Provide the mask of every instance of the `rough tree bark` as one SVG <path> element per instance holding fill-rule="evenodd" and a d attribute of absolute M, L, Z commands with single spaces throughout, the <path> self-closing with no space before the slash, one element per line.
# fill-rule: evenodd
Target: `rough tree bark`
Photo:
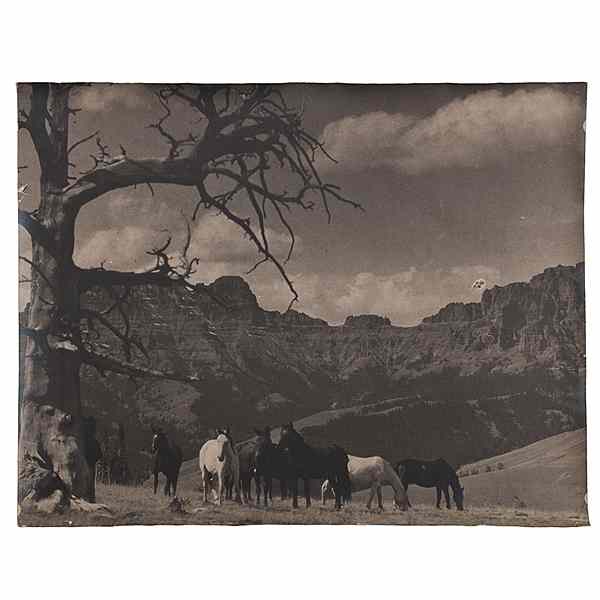
<path fill-rule="evenodd" d="M 336 186 L 323 183 L 314 166 L 314 153 L 323 149 L 320 143 L 301 127 L 301 114 L 288 108 L 280 93 L 268 86 L 258 86 L 237 96 L 231 86 L 168 86 L 157 93 L 157 100 L 165 113 L 153 126 L 170 147 L 165 158 L 111 157 L 99 137 L 95 140 L 100 154 L 94 157 L 95 167 L 78 178 L 69 176 L 70 152 L 93 137 L 87 136 L 69 146 L 70 93 L 75 86 L 68 84 L 32 84 L 29 107 L 19 109 L 19 128 L 29 132 L 41 166 L 39 207 L 31 212 L 19 211 L 19 222 L 32 239 L 32 258 L 20 257 L 31 269 L 31 299 L 25 328 L 24 379 L 20 421 L 19 452 L 19 500 L 23 505 L 53 510 L 83 503 L 72 498 L 94 499 L 94 479 L 85 456 L 89 456 L 80 399 L 80 368 L 85 363 L 98 369 L 138 377 L 157 377 L 193 383 L 199 380 L 197 375 L 159 371 L 131 359 L 133 350 L 146 354 L 129 330 L 129 322 L 120 305 L 129 287 L 144 284 L 185 285 L 194 291 L 208 292 L 202 284 L 191 285 L 189 279 L 197 260 L 187 258 L 191 233 L 190 227 L 180 266 L 171 265 L 166 244 L 149 252 L 156 258 L 156 267 L 141 273 L 111 271 L 103 268 L 81 269 L 73 263 L 75 223 L 80 209 L 109 191 L 140 184 L 165 183 L 195 187 L 199 196 L 197 208 L 212 208 L 237 225 L 256 247 L 260 257 L 256 266 L 268 260 L 276 266 L 296 300 L 297 294 L 282 264 L 270 251 L 265 223 L 268 205 L 290 235 L 290 257 L 294 243 L 294 233 L 284 213 L 295 207 L 311 209 L 315 203 L 307 198 L 316 193 L 329 216 L 329 199 L 360 207 L 341 196 Z M 201 114 L 202 130 L 179 140 L 169 133 L 164 124 L 171 115 L 169 101 L 173 98 L 186 103 Z M 81 325 L 85 321 L 88 329 L 103 326 L 121 342 L 126 358 L 97 353 Z M 81 294 L 95 286 L 126 291 L 106 311 L 98 312 L 80 307 Z M 296 193 L 272 191 L 267 174 L 274 164 L 299 179 Z M 230 201 L 243 195 L 256 221 L 235 212 Z M 209 193 L 208 179 L 216 176 L 232 185 L 220 194 Z M 125 329 L 121 332 L 105 316 L 117 309 L 124 319 Z M 225 352 L 222 342 L 214 335 L 212 339 Z"/>
<path fill-rule="evenodd" d="M 58 475 L 54 480 L 55 489 L 61 489 L 65 485 L 68 492 L 81 497 L 93 497 L 93 481 L 84 459 L 85 445 L 82 429 L 79 374 L 82 361 L 76 347 L 68 338 L 79 336 L 78 323 L 69 316 L 79 314 L 79 293 L 77 275 L 73 262 L 75 211 L 69 205 L 63 192 L 68 183 L 68 123 L 69 119 L 68 86 L 35 85 L 33 89 L 31 107 L 27 123 L 40 163 L 40 198 L 35 221 L 39 231 L 32 235 L 31 285 L 32 293 L 29 309 L 24 359 L 24 384 L 21 411 L 21 433 L 19 442 L 20 478 L 20 499 L 32 493 L 47 495 L 55 490 L 39 490 L 38 470 L 45 469 Z"/>

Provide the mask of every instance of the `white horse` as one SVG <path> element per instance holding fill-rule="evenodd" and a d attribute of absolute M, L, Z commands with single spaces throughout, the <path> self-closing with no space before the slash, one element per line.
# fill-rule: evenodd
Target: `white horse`
<path fill-rule="evenodd" d="M 407 495 L 400 478 L 389 462 L 379 456 L 367 457 L 358 457 L 349 455 L 348 469 L 350 478 L 352 493 L 370 489 L 371 493 L 366 507 L 370 509 L 374 498 L 377 493 L 379 510 L 384 510 L 381 488 L 386 485 L 390 485 L 394 490 L 394 506 L 406 511 L 408 504 Z M 326 503 L 327 494 L 333 495 L 333 488 L 326 479 L 321 488 L 323 505 Z"/>
<path fill-rule="evenodd" d="M 216 496 L 215 500 L 220 506 L 228 482 L 232 482 L 235 490 L 235 500 L 240 502 L 239 473 L 239 461 L 234 449 L 227 431 L 217 430 L 217 438 L 206 442 L 199 451 L 199 465 L 201 473 L 204 493 L 204 501 L 208 503 L 208 492 L 210 488 Z"/>

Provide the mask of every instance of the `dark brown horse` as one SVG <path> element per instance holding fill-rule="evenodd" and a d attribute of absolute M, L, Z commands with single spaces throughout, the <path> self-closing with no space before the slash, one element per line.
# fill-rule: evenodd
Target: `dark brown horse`
<path fill-rule="evenodd" d="M 182 451 L 176 444 L 170 441 L 165 433 L 160 429 L 153 429 L 152 453 L 154 456 L 153 470 L 154 478 L 154 494 L 157 493 L 159 473 L 163 473 L 166 477 L 166 481 L 164 489 L 164 495 L 171 496 L 171 488 L 174 496 L 176 494 L 177 482 L 182 460 Z"/>
<path fill-rule="evenodd" d="M 396 464 L 396 470 L 406 491 L 409 484 L 415 484 L 427 488 L 436 487 L 437 498 L 436 503 L 437 508 L 440 509 L 441 495 L 443 491 L 447 507 L 451 508 L 449 493 L 449 486 L 453 491 L 453 495 L 456 506 L 458 510 L 462 511 L 464 507 L 464 489 L 460 484 L 456 471 L 443 458 L 429 461 L 425 460 L 407 459 L 400 461 Z"/>
<path fill-rule="evenodd" d="M 264 500 L 264 505 L 267 506 L 269 500 L 272 500 L 272 479 L 279 479 L 280 483 L 281 499 L 287 498 L 287 489 L 286 482 L 288 461 L 287 456 L 282 448 L 272 442 L 271 437 L 271 429 L 266 426 L 263 430 L 255 429 L 257 437 L 254 453 L 254 471 L 257 499 L 257 504 L 260 504 L 261 488 L 261 483 Z"/>
<path fill-rule="evenodd" d="M 338 446 L 319 448 L 309 446 L 294 428 L 292 422 L 282 426 L 279 447 L 283 450 L 285 458 L 285 473 L 290 484 L 290 486 L 294 509 L 298 507 L 298 479 L 303 479 L 305 498 L 307 507 L 311 505 L 310 484 L 311 478 L 320 479 L 328 479 L 334 491 L 337 511 L 341 508 L 342 499 L 350 488 L 350 480 L 348 470 L 348 454 Z"/>

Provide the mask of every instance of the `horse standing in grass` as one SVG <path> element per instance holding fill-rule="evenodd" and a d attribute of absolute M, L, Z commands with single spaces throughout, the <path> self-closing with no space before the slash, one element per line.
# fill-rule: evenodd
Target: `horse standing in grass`
<path fill-rule="evenodd" d="M 366 458 L 349 455 L 348 468 L 352 493 L 370 489 L 371 493 L 367 503 L 367 509 L 371 509 L 373 499 L 377 494 L 379 510 L 384 511 L 381 488 L 389 484 L 394 489 L 394 505 L 404 511 L 408 505 L 408 499 L 401 480 L 389 462 L 379 456 L 365 457 Z M 333 489 L 328 479 L 324 481 L 321 489 L 323 506 L 325 505 L 328 493 L 333 493 Z"/>
<path fill-rule="evenodd" d="M 153 468 L 154 480 L 154 494 L 157 493 L 159 473 L 164 473 L 166 480 L 164 494 L 170 497 L 172 491 L 175 496 L 179 472 L 182 461 L 182 450 L 174 443 L 170 442 L 165 433 L 160 429 L 153 429 L 152 453 L 154 456 Z"/>
<path fill-rule="evenodd" d="M 233 492 L 234 488 L 239 490 L 240 472 L 240 464 L 239 457 L 236 446 L 230 431 L 229 427 L 227 427 L 224 432 L 229 439 L 231 448 L 233 453 L 232 464 L 230 471 L 226 476 L 224 481 L 225 487 L 225 499 L 229 500 L 233 500 Z M 236 488 L 236 482 L 239 487 Z"/>
<path fill-rule="evenodd" d="M 464 489 L 460 484 L 456 471 L 442 458 L 430 461 L 413 459 L 407 459 L 397 462 L 396 469 L 406 491 L 409 484 L 415 484 L 427 488 L 436 487 L 437 498 L 436 503 L 437 508 L 440 509 L 441 495 L 443 491 L 447 507 L 451 508 L 449 493 L 449 487 L 452 487 L 454 501 L 458 511 L 464 510 Z"/>
<path fill-rule="evenodd" d="M 238 443 L 235 448 L 238 458 L 240 483 L 243 500 L 247 503 L 252 501 L 251 481 L 255 473 L 255 463 L 254 465 L 256 447 L 258 443 L 258 438 L 254 438 Z"/>
<path fill-rule="evenodd" d="M 340 510 L 343 495 L 350 487 L 350 482 L 348 470 L 348 456 L 344 450 L 338 446 L 333 446 L 325 448 L 315 448 L 308 445 L 290 422 L 286 425 L 282 426 L 279 447 L 283 450 L 286 461 L 286 475 L 290 482 L 294 509 L 298 507 L 298 479 L 303 479 L 305 498 L 307 507 L 311 505 L 310 488 L 310 478 L 316 478 L 321 479 L 326 478 L 330 481 L 335 493 L 336 509 Z"/>
<path fill-rule="evenodd" d="M 280 480 L 281 496 L 283 500 L 287 496 L 286 481 L 288 463 L 287 457 L 283 450 L 272 442 L 271 437 L 271 429 L 265 426 L 264 430 L 254 429 L 257 436 L 257 441 L 255 447 L 253 464 L 255 465 L 255 480 L 257 499 L 257 505 L 260 504 L 261 490 L 261 481 L 264 500 L 264 505 L 267 506 L 268 500 L 272 500 L 272 480 L 275 478 Z"/>
<path fill-rule="evenodd" d="M 233 448 L 228 430 L 217 430 L 217 437 L 206 442 L 199 451 L 199 465 L 202 478 L 204 493 L 204 501 L 208 503 L 208 493 L 210 488 L 216 493 L 216 502 L 221 506 L 228 481 L 232 480 L 235 491 L 235 500 L 241 503 L 239 483 L 239 462 Z"/>

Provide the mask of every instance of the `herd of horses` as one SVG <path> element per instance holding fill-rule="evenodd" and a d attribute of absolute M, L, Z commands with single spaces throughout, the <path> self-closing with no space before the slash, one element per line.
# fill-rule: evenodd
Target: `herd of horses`
<path fill-rule="evenodd" d="M 328 497 L 333 496 L 337 510 L 351 500 L 352 492 L 371 490 L 366 508 L 371 509 L 373 500 L 377 495 L 378 509 L 383 510 L 382 487 L 392 486 L 394 494 L 394 507 L 404 511 L 411 506 L 406 492 L 410 484 L 437 489 L 436 505 L 439 509 L 443 493 L 447 509 L 451 508 L 449 489 L 452 489 L 454 502 L 458 510 L 464 509 L 464 489 L 460 484 L 456 471 L 442 458 L 430 461 L 411 459 L 401 460 L 394 467 L 380 456 L 360 457 L 349 455 L 340 446 L 316 447 L 307 444 L 291 422 L 281 427 L 279 444 L 272 441 L 270 428 L 255 429 L 255 437 L 235 445 L 230 429 L 217 430 L 216 437 L 205 442 L 198 453 L 199 468 L 205 502 L 209 502 L 211 494 L 219 506 L 227 498 L 242 503 L 253 503 L 251 481 L 255 482 L 256 504 L 272 502 L 273 480 L 278 480 L 282 499 L 291 498 L 293 507 L 298 508 L 298 481 L 302 479 L 306 506 L 311 506 L 311 480 L 321 480 L 321 500 L 324 505 Z M 161 429 L 153 430 L 152 452 L 154 457 L 153 471 L 155 495 L 158 488 L 158 477 L 161 472 L 166 478 L 164 495 L 175 495 L 182 458 L 182 451 Z"/>

